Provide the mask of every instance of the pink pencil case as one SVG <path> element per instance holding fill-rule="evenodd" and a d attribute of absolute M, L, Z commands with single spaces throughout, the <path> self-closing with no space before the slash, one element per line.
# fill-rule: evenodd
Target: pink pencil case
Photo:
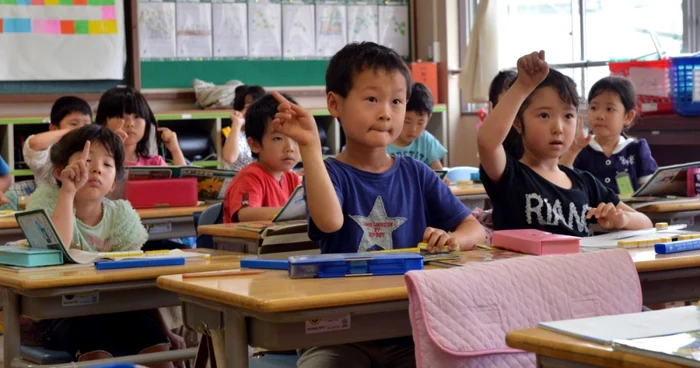
<path fill-rule="evenodd" d="M 508 230 L 494 231 L 492 237 L 492 244 L 497 247 L 527 254 L 540 255 L 567 254 L 576 253 L 580 252 L 580 238 L 572 236 L 554 234 L 538 230 L 530 229 L 524 229 L 520 230 Z"/>

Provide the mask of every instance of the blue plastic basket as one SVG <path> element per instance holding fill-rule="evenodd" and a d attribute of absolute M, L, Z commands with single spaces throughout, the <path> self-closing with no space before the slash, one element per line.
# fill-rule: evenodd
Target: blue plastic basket
<path fill-rule="evenodd" d="M 677 115 L 694 116 L 700 115 L 700 56 L 688 56 L 686 57 L 671 57 L 671 66 L 669 69 L 669 75 L 672 91 L 672 101 Z"/>

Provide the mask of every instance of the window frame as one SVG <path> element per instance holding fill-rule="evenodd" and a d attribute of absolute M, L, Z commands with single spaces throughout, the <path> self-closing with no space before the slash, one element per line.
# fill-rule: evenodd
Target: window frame
<path fill-rule="evenodd" d="M 580 56 L 580 60 L 567 63 L 552 64 L 552 67 L 562 69 L 573 69 L 581 74 L 576 76 L 580 81 L 581 92 L 586 91 L 587 67 L 605 66 L 609 64 L 607 60 L 586 60 L 586 12 L 580 10 L 585 10 L 585 0 L 572 0 L 572 15 L 574 24 L 578 26 L 578 31 L 574 28 L 574 42 Z M 697 23 L 700 18 L 700 5 L 693 0 L 682 0 L 683 18 L 683 29 L 682 52 L 687 53 L 700 51 L 700 27 Z M 477 7 L 477 0 L 459 0 L 459 17 L 460 65 L 464 64 L 464 58 Z M 472 115 L 477 113 L 480 108 L 484 108 L 488 104 L 484 103 L 466 101 L 460 96 L 461 109 L 462 113 Z M 578 10 L 578 16 L 574 13 Z"/>

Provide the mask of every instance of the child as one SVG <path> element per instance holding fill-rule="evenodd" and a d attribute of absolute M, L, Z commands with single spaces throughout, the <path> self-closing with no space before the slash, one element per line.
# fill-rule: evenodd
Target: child
<path fill-rule="evenodd" d="M 403 129 L 397 139 L 391 144 L 387 146 L 387 152 L 396 156 L 403 155 L 408 156 L 425 163 L 435 170 L 441 170 L 443 167 L 440 161 L 447 151 L 434 136 L 425 130 L 432 113 L 433 107 L 433 96 L 428 87 L 420 83 L 414 83 L 408 103 L 406 105 L 406 112 Z"/>
<path fill-rule="evenodd" d="M 137 91 L 130 87 L 115 87 L 104 93 L 99 102 L 96 117 L 96 123 L 107 127 L 118 134 L 123 139 L 125 152 L 125 166 L 163 166 L 167 165 L 163 157 L 158 154 L 151 156 L 149 146 L 151 127 L 155 126 L 160 134 L 160 138 L 172 155 L 174 165 L 179 166 L 187 164 L 178 142 L 176 133 L 167 128 L 162 127 L 158 128 L 156 119 L 144 96 Z"/>
<path fill-rule="evenodd" d="M 484 240 L 484 229 L 427 165 L 408 157 L 387 155 L 386 148 L 401 132 L 412 83 L 410 72 L 401 57 L 389 48 L 369 42 L 347 44 L 331 59 L 326 74 L 327 105 L 332 116 L 339 119 L 347 139 L 346 149 L 334 158 L 323 160 L 315 120 L 308 111 L 282 100 L 274 123 L 275 129 L 298 141 L 305 168 L 304 182 L 309 220 L 309 238 L 320 243 L 322 253 L 353 253 L 371 250 L 415 247 L 420 242 L 427 242 L 431 250 L 449 245 L 468 250 Z M 297 367 L 415 367 L 415 355 L 412 337 L 334 346 L 316 347 L 303 351 Z"/>
<path fill-rule="evenodd" d="M 489 111 L 490 113 L 497 104 L 499 100 L 511 86 L 517 77 L 517 73 L 512 70 L 503 70 L 498 73 L 491 83 L 489 90 Z M 522 139 L 513 126 L 511 128 L 506 138 L 503 143 L 504 149 L 510 154 L 517 159 L 521 158 L 523 154 Z"/>
<path fill-rule="evenodd" d="M 224 222 L 269 221 L 279 212 L 301 181 L 300 177 L 291 171 L 299 160 L 299 148 L 296 142 L 289 137 L 282 134 L 274 128 L 272 122 L 278 109 L 279 104 L 272 95 L 266 95 L 250 105 L 246 113 L 245 134 L 253 156 L 257 161 L 247 166 L 237 174 L 227 190 L 224 202 Z M 286 98 L 295 103 L 291 97 Z"/>
<path fill-rule="evenodd" d="M 249 86 L 243 85 L 236 88 L 233 103 L 233 111 L 231 115 L 231 128 L 223 148 L 222 156 L 224 169 L 229 170 L 239 171 L 244 167 L 254 161 L 253 160 L 250 148 L 247 143 L 246 137 L 243 130 L 245 122 L 244 117 L 248 108 L 252 102 L 260 98 L 265 95 L 265 90 L 259 86 Z"/>
<path fill-rule="evenodd" d="M 44 184 L 54 184 L 53 168 L 50 162 L 49 155 L 49 148 L 67 133 L 72 130 L 91 123 L 92 119 L 92 111 L 88 103 L 84 100 L 80 98 L 72 96 L 65 96 L 56 100 L 52 106 L 50 118 L 49 131 L 29 136 L 25 142 L 23 148 L 23 154 L 25 162 L 33 171 L 35 179 L 37 185 Z"/>
<path fill-rule="evenodd" d="M 0 155 L 0 206 L 6 205 L 9 201 L 5 193 L 9 190 L 12 183 L 12 179 L 10 175 L 10 169 L 2 157 Z"/>
<path fill-rule="evenodd" d="M 578 95 L 573 81 L 559 72 L 550 69 L 544 59 L 544 51 L 524 56 L 518 60 L 518 77 L 496 106 L 479 132 L 477 141 L 481 162 L 480 175 L 493 205 L 494 226 L 496 230 L 533 228 L 554 233 L 581 236 L 591 235 L 588 222 L 596 221 L 603 229 L 642 229 L 652 227 L 651 221 L 644 215 L 635 211 L 620 201 L 617 195 L 588 173 L 558 165 L 559 158 L 571 145 L 576 131 Z M 504 150 L 502 143 L 512 125 L 522 137 L 524 153 L 519 161 Z"/>
<path fill-rule="evenodd" d="M 587 171 L 603 182 L 605 186 L 620 194 L 616 178 L 621 174 L 628 177 L 632 187 L 635 191 L 648 180 L 658 167 L 657 163 L 652 156 L 648 145 L 645 139 L 638 140 L 626 137 L 622 131 L 630 127 L 636 116 L 636 97 L 633 84 L 626 77 L 610 76 L 600 80 L 593 85 L 588 96 L 588 110 L 589 126 L 595 135 L 577 139 L 568 153 L 562 157 L 561 163 L 580 170 Z M 622 193 L 628 195 L 632 193 Z"/>
<path fill-rule="evenodd" d="M 92 252 L 139 250 L 147 238 L 147 234 L 137 214 L 128 202 L 122 200 L 112 201 L 104 197 L 114 188 L 115 181 L 124 175 L 124 152 L 120 137 L 104 127 L 90 124 L 70 132 L 53 146 L 50 153 L 57 184 L 40 186 L 30 197 L 27 209 L 45 209 L 50 215 L 53 223 L 62 241 L 70 247 Z M 168 331 L 159 315 L 154 311 L 142 311 L 46 321 L 45 343 L 47 348 L 66 351 L 77 356 L 79 361 L 99 359 L 143 353 L 169 351 L 172 342 L 173 347 L 183 346 L 180 339 Z M 171 362 L 152 366 L 172 367 Z"/>

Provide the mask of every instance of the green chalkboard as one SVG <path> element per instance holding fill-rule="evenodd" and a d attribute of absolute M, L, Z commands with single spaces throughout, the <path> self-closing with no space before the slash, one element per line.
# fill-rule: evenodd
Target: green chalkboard
<path fill-rule="evenodd" d="M 268 86 L 320 86 L 325 85 L 325 73 L 329 60 L 235 60 L 162 61 L 141 61 L 141 72 L 142 88 L 192 88 L 192 79 L 196 78 L 217 84 L 223 84 L 230 80 L 239 80 L 247 84 L 254 84 Z"/>
<path fill-rule="evenodd" d="M 0 82 L 0 94 L 14 94 L 18 95 L 29 94 L 44 94 L 101 93 L 108 89 L 121 84 L 125 84 L 125 82 L 120 80 L 90 80 L 86 81 L 24 81 L 12 82 L 8 81 Z"/>

